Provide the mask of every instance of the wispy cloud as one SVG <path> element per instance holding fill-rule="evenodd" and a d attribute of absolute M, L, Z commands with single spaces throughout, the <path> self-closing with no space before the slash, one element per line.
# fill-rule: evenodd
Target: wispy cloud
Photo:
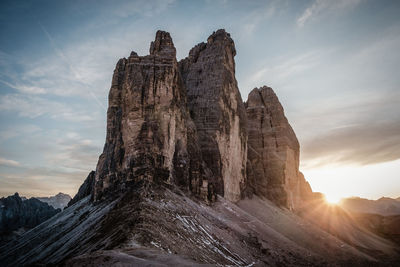
<path fill-rule="evenodd" d="M 1 130 L 0 133 L 0 141 L 4 141 L 10 139 L 10 138 L 19 137 L 26 135 L 31 135 L 33 134 L 41 131 L 41 129 L 39 126 L 31 124 L 18 124 L 20 125 L 15 125 L 12 127 L 6 128 Z"/>
<path fill-rule="evenodd" d="M 264 21 L 269 19 L 273 17 L 277 11 L 277 9 L 281 8 L 281 6 L 278 6 L 278 3 L 274 1 L 266 3 L 265 3 L 261 6 L 247 15 L 242 18 L 241 19 L 240 27 L 241 29 L 240 31 L 242 35 L 246 35 L 251 34 L 256 30 L 258 26 L 262 24 Z"/>
<path fill-rule="evenodd" d="M 400 158 L 400 120 L 393 122 L 372 122 L 368 125 L 351 125 L 331 130 L 324 135 L 318 136 L 304 144 L 303 143 L 302 158 L 303 167 L 312 168 L 317 166 L 333 164 L 340 165 L 352 164 L 361 165 L 373 164 L 395 160 Z"/>
<path fill-rule="evenodd" d="M 358 5 L 362 0 L 337 0 L 333 1 L 329 0 L 314 0 L 310 6 L 306 8 L 299 18 L 297 20 L 297 26 L 302 27 L 309 21 L 313 20 L 326 14 L 333 11 L 349 9 L 354 7 Z"/>
<path fill-rule="evenodd" d="M 330 53 L 329 51 L 314 50 L 316 51 L 310 51 L 303 54 L 299 55 L 293 57 L 289 55 L 284 58 L 281 58 L 282 61 L 278 63 L 274 62 L 269 62 L 244 81 L 244 88 L 251 88 L 258 87 L 264 85 L 270 85 L 281 87 L 285 83 L 294 78 L 295 75 L 299 75 L 304 72 L 309 70 L 321 64 L 322 57 Z"/>
<path fill-rule="evenodd" d="M 52 165 L 67 170 L 82 171 L 87 170 L 91 165 L 93 169 L 101 152 L 101 145 L 93 142 L 93 140 L 83 137 L 79 134 L 75 132 L 68 132 L 55 140 L 53 145 L 56 150 L 45 154 L 46 161 Z"/>
<path fill-rule="evenodd" d="M 11 166 L 13 167 L 20 166 L 20 163 L 14 160 L 6 159 L 4 158 L 0 158 L 0 165 L 7 166 Z"/>
<path fill-rule="evenodd" d="M 69 106 L 63 103 L 57 102 L 53 100 L 48 100 L 44 98 L 36 96 L 25 95 L 15 94 L 7 94 L 5 95 L 0 95 L 0 111 L 15 112 L 21 117 L 34 118 L 41 116 L 46 115 L 53 119 L 64 119 L 70 121 L 82 122 L 83 121 L 90 121 L 94 120 L 94 117 L 87 114 L 83 113 L 83 111 L 76 110 Z"/>
<path fill-rule="evenodd" d="M 39 24 L 42 30 L 45 34 L 49 41 L 51 45 L 60 59 L 67 65 L 74 78 L 75 79 L 84 85 L 89 92 L 89 95 L 95 100 L 97 104 L 105 110 L 106 110 L 105 106 L 103 104 L 98 98 L 91 90 L 90 86 L 89 85 L 81 75 L 70 62 L 68 58 L 64 53 L 56 44 L 53 38 L 43 25 L 39 22 Z"/>
<path fill-rule="evenodd" d="M 1 80 L 0 81 L 0 82 L 8 86 L 21 92 L 21 93 L 34 94 L 43 94 L 45 93 L 45 89 L 40 87 L 16 84 L 15 85 L 5 81 Z"/>
<path fill-rule="evenodd" d="M 151 17 L 159 14 L 167 9 L 171 5 L 176 1 L 174 0 L 157 0 L 153 1 L 143 0 L 136 1 L 125 1 L 118 5 L 114 5 L 111 7 L 112 13 L 122 18 L 126 18 L 138 14 L 143 15 L 147 17 Z"/>
<path fill-rule="evenodd" d="M 319 111 L 317 112 L 310 110 L 300 114 L 308 118 L 308 123 L 300 127 L 306 129 L 311 133 L 307 136 L 303 136 L 301 144 L 302 151 L 301 156 L 301 160 L 303 168 L 311 168 L 323 165 L 345 165 L 349 164 L 358 165 L 376 164 L 381 162 L 392 161 L 400 158 L 400 118 L 396 115 L 399 111 L 400 101 L 400 97 L 399 93 L 393 92 L 381 97 L 375 93 L 368 96 L 360 94 L 360 101 L 351 101 L 339 103 L 334 105 L 325 103 L 316 104 L 311 108 Z M 310 129 L 315 129 L 315 131 L 310 131 Z"/>

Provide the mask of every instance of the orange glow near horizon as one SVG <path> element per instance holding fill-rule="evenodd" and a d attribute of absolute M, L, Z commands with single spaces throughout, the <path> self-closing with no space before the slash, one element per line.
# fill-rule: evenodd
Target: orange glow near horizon
<path fill-rule="evenodd" d="M 368 165 L 355 165 L 325 166 L 310 168 L 303 166 L 302 170 L 306 179 L 310 184 L 314 192 L 322 192 L 325 196 L 328 203 L 339 203 L 341 198 L 356 197 L 371 199 L 378 199 L 382 197 L 390 197 L 395 198 L 400 197 L 400 188 L 397 186 L 400 172 L 400 160 Z"/>
<path fill-rule="evenodd" d="M 325 195 L 325 199 L 327 203 L 328 202 L 330 204 L 338 204 L 342 198 L 342 197 L 335 195 L 329 194 L 331 195 Z"/>

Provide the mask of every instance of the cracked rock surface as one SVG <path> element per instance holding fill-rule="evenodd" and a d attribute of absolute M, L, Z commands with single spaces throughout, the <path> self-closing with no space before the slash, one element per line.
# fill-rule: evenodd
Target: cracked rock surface
<path fill-rule="evenodd" d="M 236 53 L 234 43 L 229 34 L 223 30 L 218 30 L 209 37 L 206 43 L 200 43 L 191 50 L 188 57 L 179 62 L 181 73 L 187 89 L 187 98 L 190 114 L 196 126 L 199 144 L 205 162 L 215 176 L 214 184 L 216 193 L 222 195 L 228 200 L 237 201 L 241 198 L 246 182 L 247 136 L 247 120 L 244 105 L 237 84 L 235 76 L 235 64 L 234 57 Z"/>
<path fill-rule="evenodd" d="M 300 207 L 312 194 L 311 188 L 299 171 L 299 143 L 293 130 L 284 114 L 283 108 L 274 92 L 270 87 L 265 86 L 260 88 L 256 88 L 251 91 L 246 102 L 246 108 L 248 120 L 248 160 L 247 165 L 249 185 L 258 196 L 268 198 L 278 205 L 294 209 Z"/>

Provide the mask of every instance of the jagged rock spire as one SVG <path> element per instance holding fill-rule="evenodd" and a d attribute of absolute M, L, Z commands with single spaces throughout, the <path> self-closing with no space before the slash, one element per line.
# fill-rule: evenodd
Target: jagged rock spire
<path fill-rule="evenodd" d="M 299 171 L 299 143 L 284 114 L 283 108 L 273 90 L 268 87 L 256 88 L 250 93 L 246 105 L 242 101 L 235 76 L 235 61 L 236 49 L 230 34 L 221 29 L 210 35 L 206 43 L 197 44 L 189 53 L 188 57 L 177 63 L 176 52 L 170 33 L 158 30 L 155 39 L 150 46 L 150 55 L 141 57 L 134 52 L 127 58 L 120 59 L 116 66 L 109 95 L 109 106 L 107 114 L 107 135 L 103 153 L 100 157 L 94 177 L 93 199 L 98 200 L 112 192 L 123 193 L 131 185 L 142 180 L 174 184 L 188 189 L 201 198 L 211 200 L 218 194 L 234 202 L 251 193 L 270 199 L 279 205 L 294 209 L 311 190 Z"/>
<path fill-rule="evenodd" d="M 247 168 L 248 184 L 256 195 L 270 199 L 278 205 L 294 209 L 300 206 L 306 197 L 311 194 L 311 189 L 305 180 L 303 175 L 299 172 L 299 144 L 295 134 L 286 117 L 282 106 L 272 88 L 265 86 L 253 89 L 249 94 L 246 106 L 248 121 L 248 159 Z"/>
<path fill-rule="evenodd" d="M 94 199 L 98 200 L 110 194 L 123 193 L 133 184 L 142 180 L 151 181 L 157 183 L 169 183 L 188 188 L 196 194 L 204 198 L 212 196 L 208 189 L 208 184 L 203 182 L 206 171 L 197 145 L 195 128 L 190 118 L 186 103 L 186 92 L 179 71 L 175 55 L 176 51 L 169 33 L 162 31 L 158 31 L 155 38 L 150 47 L 150 55 L 141 57 L 133 52 L 128 59 L 121 59 L 116 66 L 109 95 L 109 106 L 107 114 L 107 135 L 103 153 L 99 159 L 96 171 L 95 180 Z"/>
<path fill-rule="evenodd" d="M 226 31 L 222 29 L 215 32 L 208 38 L 207 43 L 200 43 L 191 50 L 188 57 L 179 62 L 181 73 L 186 86 L 187 92 L 188 105 L 192 119 L 196 125 L 200 146 L 204 160 L 213 173 L 215 178 L 212 183 L 217 193 L 232 201 L 236 201 L 240 199 L 246 183 L 246 165 L 247 151 L 246 114 L 235 77 L 235 66 L 234 57 L 236 53 L 234 42 Z"/>
<path fill-rule="evenodd" d="M 150 55 L 154 55 L 160 53 L 170 54 L 171 56 L 175 57 L 176 55 L 176 50 L 173 43 L 172 39 L 169 33 L 167 32 L 158 30 L 156 34 L 155 41 L 152 41 L 150 47 L 149 51 Z"/>

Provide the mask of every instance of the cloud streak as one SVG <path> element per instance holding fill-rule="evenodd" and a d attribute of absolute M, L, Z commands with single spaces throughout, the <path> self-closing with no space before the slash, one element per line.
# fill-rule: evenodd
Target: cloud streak
<path fill-rule="evenodd" d="M 371 94 L 368 99 L 365 95 L 363 101 L 354 104 L 348 103 L 335 105 L 335 109 L 329 108 L 323 108 L 324 102 L 319 106 L 313 107 L 319 110 L 319 115 L 311 111 L 302 115 L 308 118 L 308 123 L 302 125 L 301 128 L 308 129 L 312 128 L 317 129 L 307 136 L 303 136 L 302 145 L 302 164 L 304 168 L 311 168 L 324 165 L 361 165 L 374 164 L 388 161 L 392 161 L 400 158 L 400 116 L 399 118 L 400 94 L 397 92 L 388 93 L 384 96 L 380 96 L 375 94 Z"/>
<path fill-rule="evenodd" d="M 18 84 L 15 85 L 5 81 L 1 80 L 0 81 L 0 82 L 8 86 L 21 92 L 21 93 L 34 94 L 43 94 L 46 92 L 44 88 L 39 87 L 35 86 L 22 85 Z"/>
<path fill-rule="evenodd" d="M 352 8 L 360 4 L 361 0 L 337 0 L 333 1 L 329 0 L 315 0 L 310 6 L 306 8 L 296 22 L 298 27 L 302 27 L 308 22 L 323 16 L 332 11 L 344 10 Z"/>
<path fill-rule="evenodd" d="M 328 165 L 332 164 L 339 165 L 345 165 L 350 164 L 363 165 L 374 164 L 388 161 L 392 161 L 400 158 L 400 120 L 393 122 L 372 122 L 368 125 L 351 125 L 332 130 L 322 135 L 309 140 L 303 145 L 302 156 L 303 167 L 307 168 L 311 168 L 323 165 Z"/>
<path fill-rule="evenodd" d="M 5 95 L 0 95 L 0 111 L 15 113 L 22 117 L 32 118 L 31 119 L 46 115 L 53 119 L 62 119 L 70 121 L 80 122 L 87 121 L 93 121 L 94 117 L 72 108 L 66 104 L 43 98 L 35 96 L 24 95 L 16 94 L 7 94 Z"/>
<path fill-rule="evenodd" d="M 6 166 L 10 166 L 15 167 L 20 166 L 20 163 L 14 160 L 7 159 L 3 158 L 0 158 L 0 165 Z"/>
<path fill-rule="evenodd" d="M 245 87 L 252 88 L 266 84 L 282 85 L 290 78 L 292 79 L 293 77 L 311 69 L 321 63 L 321 59 L 322 55 L 330 52 L 328 51 L 320 51 L 316 50 L 314 51 L 310 51 L 303 54 L 292 57 L 288 57 L 280 62 L 279 64 L 275 64 L 271 62 L 267 65 L 263 66 L 245 81 Z"/>
<path fill-rule="evenodd" d="M 56 44 L 53 38 L 43 25 L 39 22 L 39 24 L 42 30 L 45 34 L 56 53 L 68 67 L 73 75 L 73 79 L 75 79 L 80 82 L 86 87 L 89 92 L 89 94 L 96 102 L 102 109 L 106 110 L 106 108 L 98 98 L 91 90 L 89 84 L 87 84 L 80 74 L 70 62 L 66 55 L 64 53 Z"/>

